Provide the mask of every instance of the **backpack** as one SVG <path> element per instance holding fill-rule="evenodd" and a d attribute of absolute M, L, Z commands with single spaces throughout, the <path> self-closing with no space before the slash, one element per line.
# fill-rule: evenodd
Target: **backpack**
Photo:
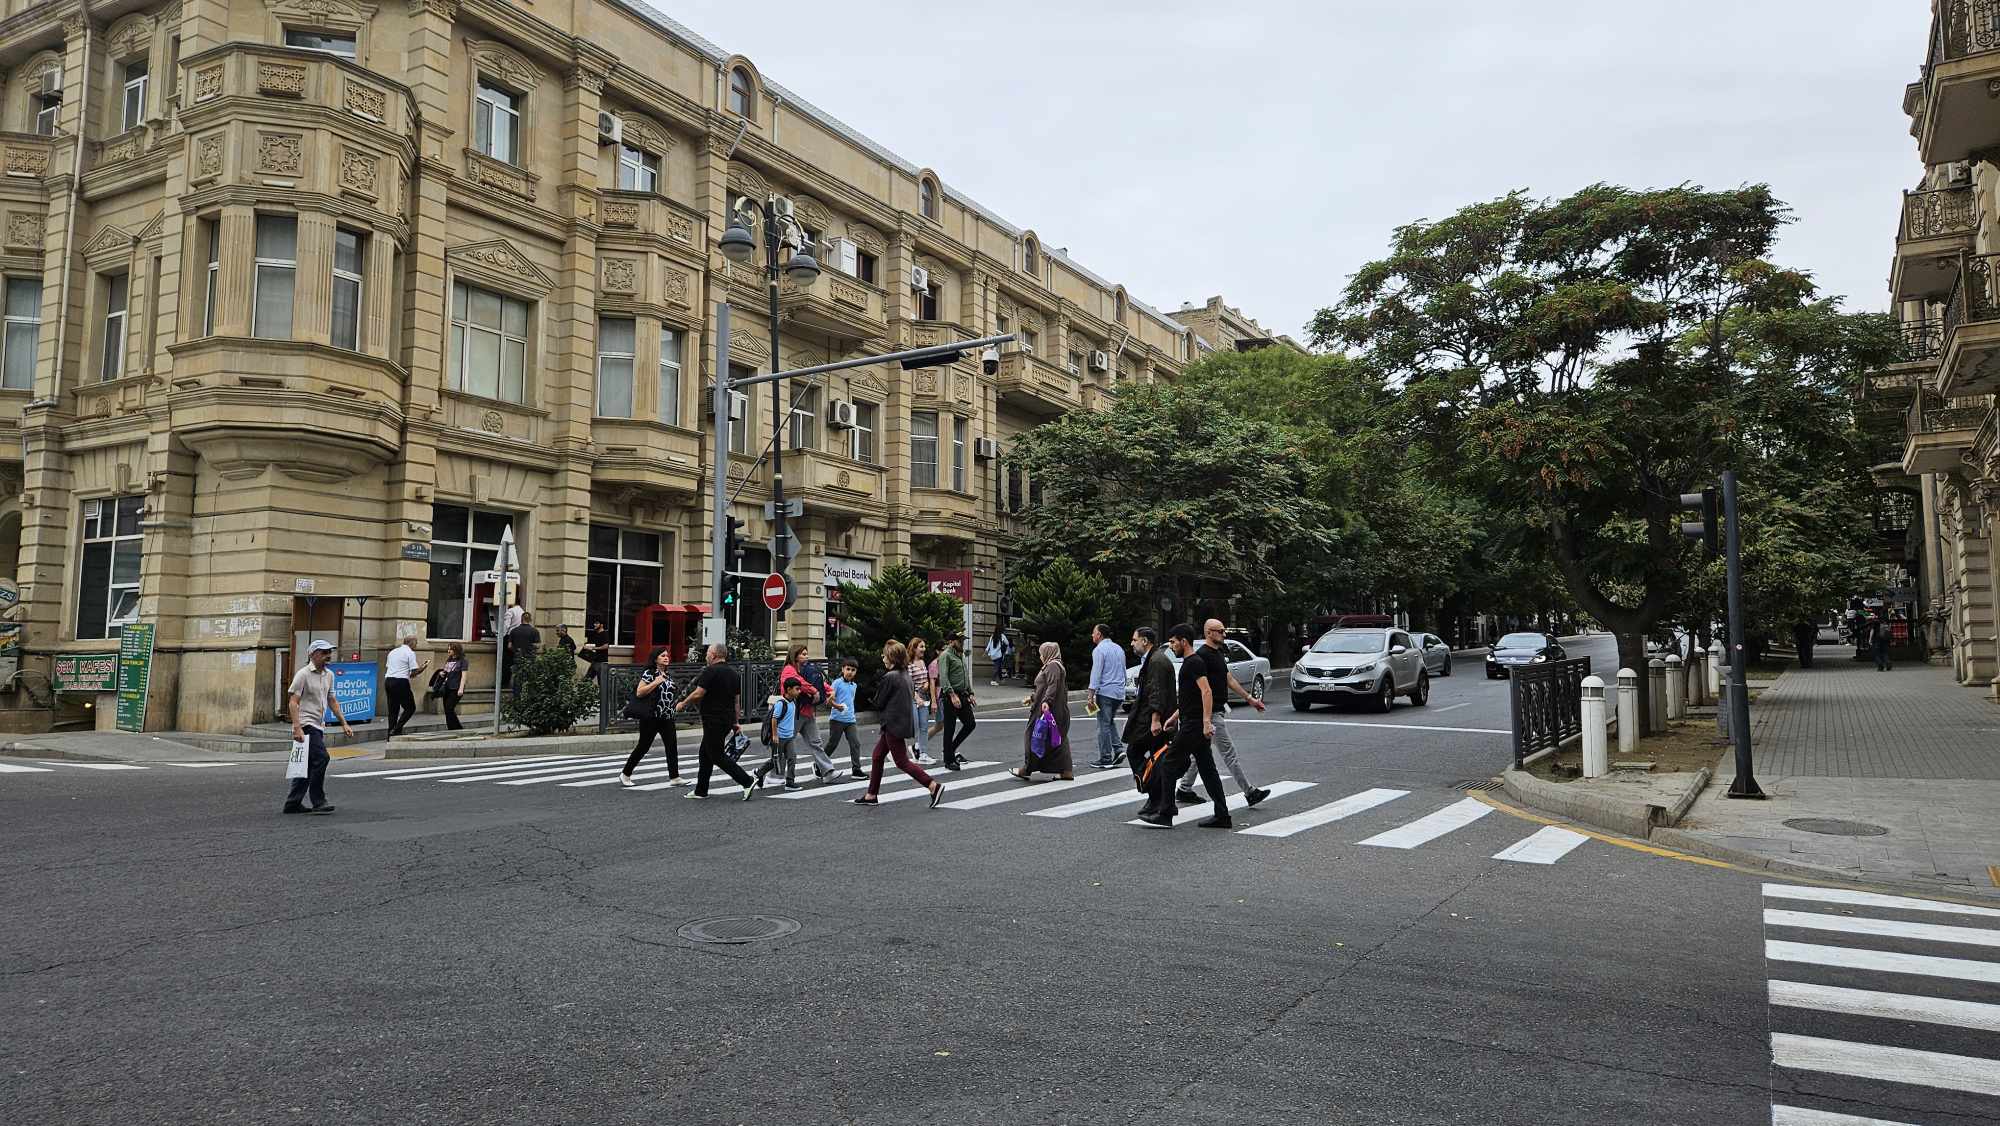
<path fill-rule="evenodd" d="M 772 709 L 761 728 L 760 739 L 765 747 L 775 747 L 779 741 L 777 733 L 779 720 L 782 714 L 780 710 L 788 705 L 781 697 L 773 703 Z"/>

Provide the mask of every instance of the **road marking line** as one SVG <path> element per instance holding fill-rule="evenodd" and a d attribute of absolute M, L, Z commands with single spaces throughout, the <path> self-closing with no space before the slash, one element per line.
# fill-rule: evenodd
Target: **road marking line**
<path fill-rule="evenodd" d="M 1431 709 L 1433 714 L 1437 713 L 1446 712 L 1469 706 L 1472 701 L 1467 701 L 1459 703 Z"/>
<path fill-rule="evenodd" d="M 1493 729 L 1390 723 L 1372 723 L 1356 721 L 1309 720 L 1294 720 L 1244 717 L 1240 721 L 1247 725 L 1275 724 L 1280 725 L 1324 726 L 1379 729 L 1428 731 L 1504 735 L 1512 735 L 1511 729 Z M 1232 725 L 1239 721 L 1233 712 L 1231 718 Z"/>
<path fill-rule="evenodd" d="M 1977 960 L 1913 954 L 1859 948 L 1766 940 L 1766 960 L 1792 962 L 1885 973 L 1893 973 L 2000 984 L 2000 963 Z"/>
<path fill-rule="evenodd" d="M 969 777 L 961 775 L 947 778 L 941 774 L 931 774 L 933 781 L 944 783 L 947 793 L 969 788 L 990 786 L 1005 781 L 1011 781 L 1020 784 L 1008 771 L 1003 770 Z M 892 792 L 878 794 L 878 801 L 882 803 L 929 798 L 929 787 L 911 786 Z"/>
<path fill-rule="evenodd" d="M 1312 787 L 1312 783 L 1280 782 L 1269 787 L 1274 797 Z M 1232 815 L 1247 812 L 1248 807 L 1240 803 L 1241 795 L 1225 785 L 1225 798 L 1237 799 L 1238 804 L 1231 806 Z M 1205 800 L 1190 804 L 1185 807 L 1190 810 L 1212 810 L 1213 803 Z M 1137 825 L 1146 824 L 1136 818 L 1126 820 L 1126 824 Z M 1130 799 L 1125 795 L 1118 795 L 1118 802 L 1127 803 Z M 1177 807 L 1177 820 L 1181 817 Z"/>
<path fill-rule="evenodd" d="M 1040 810 L 1024 811 L 1024 815 L 1062 819 L 1071 818 L 1082 814 L 1129 804 L 1139 799 L 1136 794 L 1121 793 L 1096 797 Z M 1271 793 L 1268 800 L 1315 787 L 1313 783 L 1290 781 L 1278 781 L 1265 788 Z M 1247 809 L 1240 804 L 1241 794 L 1231 782 L 1225 786 L 1225 795 L 1232 803 L 1232 810 Z"/>
<path fill-rule="evenodd" d="M 1362 845 L 1404 849 L 1414 848 L 1477 821 L 1493 811 L 1491 807 L 1470 797 L 1421 818 L 1362 841 Z"/>
<path fill-rule="evenodd" d="M 1821 913 L 1765 909 L 1764 921 L 1767 925 L 1970 945 L 2000 947 L 2000 931 L 1874 918 L 1826 915 Z"/>
<path fill-rule="evenodd" d="M 550 765 L 581 760 L 591 756 L 538 756 L 527 758 L 492 760 L 483 762 L 461 763 L 445 766 L 410 767 L 406 766 L 361 772 L 343 773 L 332 775 L 337 779 L 440 776 L 459 771 L 535 765 Z"/>
<path fill-rule="evenodd" d="M 1835 887 L 1810 887 L 1779 883 L 1764 883 L 1763 893 L 1766 897 L 1803 900 L 1846 905 L 1929 911 L 1943 913 L 2000 918 L 2000 909 L 1926 899 L 1881 894 Z"/>
<path fill-rule="evenodd" d="M 1546 826 L 1533 834 L 1493 855 L 1492 859 L 1524 863 L 1547 865 L 1554 863 L 1590 839 L 1583 834 L 1557 826 Z"/>
<path fill-rule="evenodd" d="M 698 773 L 698 763 L 683 771 L 679 779 L 674 778 L 666 766 L 639 769 L 633 776 L 635 780 L 665 779 L 661 781 L 650 781 L 646 784 L 632 787 L 625 791 L 630 793 L 651 792 L 673 788 L 676 781 L 684 783 L 686 788 L 691 788 Z M 618 780 L 615 773 L 610 778 L 589 782 L 565 783 L 566 786 L 588 786 Z M 723 779 L 728 780 L 726 774 L 720 774 Z"/>
<path fill-rule="evenodd" d="M 1774 1005 L 1861 1016 L 1920 1022 L 2000 1033 L 2000 1005 L 1894 992 L 1866 990 L 1772 979 L 1768 983 L 1769 1002 Z"/>
<path fill-rule="evenodd" d="M 176 762 L 163 764 L 176 767 L 194 769 L 246 765 L 242 763 L 222 762 Z"/>
<path fill-rule="evenodd" d="M 778 799 L 793 800 L 817 797 L 866 789 L 869 784 L 867 780 L 856 780 L 830 785 L 814 786 L 802 791 L 775 795 Z M 910 781 L 910 777 L 885 761 L 885 771 L 882 783 L 883 787 Z M 998 765 L 997 762 L 984 760 L 967 760 L 962 763 L 963 769 L 973 769 Z M 936 776 L 945 778 L 949 785 L 950 773 L 942 773 Z"/>
<path fill-rule="evenodd" d="M 1104 782 L 1121 780 L 1130 785 L 1132 775 L 1126 770 L 1107 770 L 1066 781 L 1059 780 L 1032 784 L 1022 784 L 1018 789 L 983 795 L 961 801 L 947 801 L 938 808 L 946 809 L 974 809 L 1031 798 Z"/>
<path fill-rule="evenodd" d="M 53 772 L 47 768 L 7 763 L 0 763 L 0 773 Z"/>
<path fill-rule="evenodd" d="M 1322 825 L 1343 819 L 1407 795 L 1410 791 L 1384 788 L 1376 788 L 1354 794 L 1301 813 L 1249 828 L 1237 830 L 1239 834 L 1267 837 L 1288 837 Z"/>
<path fill-rule="evenodd" d="M 1774 1066 L 1990 1095 L 2000 1095 L 2000 1061 L 1932 1051 L 1860 1043 L 1786 1033 L 1771 1034 Z"/>
<path fill-rule="evenodd" d="M 46 766 L 62 766 L 80 769 L 110 771 L 144 770 L 148 767 L 121 763 L 98 763 L 88 762 L 35 760 Z"/>
<path fill-rule="evenodd" d="M 582 777 L 623 760 L 626 756 L 626 751 L 616 754 L 596 756 L 565 764 L 545 765 L 522 769 L 506 769 L 472 772 L 429 780 L 446 783 L 489 782 L 504 785 L 527 784 L 571 777 Z"/>
<path fill-rule="evenodd" d="M 607 774 L 599 775 L 594 771 L 576 775 L 585 781 L 566 781 L 559 783 L 563 788 L 591 787 L 617 783 L 623 772 L 621 763 Z M 661 761 L 649 763 L 636 769 L 631 777 L 638 779 L 672 776 L 673 768 Z M 503 785 L 523 785 L 532 780 L 499 783 Z"/>
<path fill-rule="evenodd" d="M 1774 1104 L 1772 1108 L 1772 1126 L 1913 1126 L 1907 1123 Z"/>

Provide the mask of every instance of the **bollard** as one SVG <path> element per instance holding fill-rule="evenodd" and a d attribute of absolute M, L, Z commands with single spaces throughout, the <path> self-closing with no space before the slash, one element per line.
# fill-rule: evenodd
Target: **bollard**
<path fill-rule="evenodd" d="M 1666 679 L 1666 720 L 1674 720 L 1682 718 L 1685 713 L 1686 703 L 1686 671 L 1681 657 L 1677 654 L 1672 654 L 1665 661 Z"/>
<path fill-rule="evenodd" d="M 1632 670 L 1621 668 L 1618 673 L 1617 702 L 1618 746 L 1620 753 L 1630 753 L 1635 750 L 1638 739 L 1638 676 Z"/>
<path fill-rule="evenodd" d="M 1706 655 L 1705 699 L 1709 702 L 1719 702 L 1721 697 L 1721 675 L 1723 646 L 1719 639 L 1710 641 Z"/>
<path fill-rule="evenodd" d="M 1708 674 L 1709 664 L 1707 651 L 1699 646 L 1692 646 L 1691 665 L 1687 671 L 1687 698 L 1690 706 L 1711 703 L 1707 693 Z"/>
<path fill-rule="evenodd" d="M 1666 670 L 1664 661 L 1654 657 L 1648 662 L 1646 681 L 1648 707 L 1646 734 L 1655 735 L 1665 733 L 1665 722 Z"/>
<path fill-rule="evenodd" d="M 1600 777 L 1608 773 L 1607 739 L 1604 692 L 1606 687 L 1600 677 L 1586 676 L 1581 683 L 1581 738 L 1583 777 L 1588 778 Z"/>
<path fill-rule="evenodd" d="M 1719 737 L 1725 740 L 1731 739 L 1730 710 L 1728 701 L 1730 686 L 1726 679 L 1722 684 L 1717 699 L 1717 707 L 1716 724 Z"/>

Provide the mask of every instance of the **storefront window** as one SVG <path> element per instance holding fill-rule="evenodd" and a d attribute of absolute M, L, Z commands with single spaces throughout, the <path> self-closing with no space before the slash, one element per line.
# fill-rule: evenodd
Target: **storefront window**
<path fill-rule="evenodd" d="M 495 569 L 502 532 L 514 522 L 509 513 L 473 510 L 463 506 L 440 504 L 433 506 L 427 636 L 434 639 L 470 640 L 474 573 Z M 526 556 L 517 536 L 516 559 Z M 525 604 L 525 599 L 517 597 L 513 600 Z"/>
<path fill-rule="evenodd" d="M 614 645 L 635 645 L 637 612 L 661 601 L 663 542 L 662 534 L 592 524 L 589 534 L 587 621 L 604 621 L 612 633 Z"/>

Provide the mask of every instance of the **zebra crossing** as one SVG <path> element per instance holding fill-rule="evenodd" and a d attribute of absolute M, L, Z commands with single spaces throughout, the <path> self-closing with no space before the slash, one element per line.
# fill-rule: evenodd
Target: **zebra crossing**
<path fill-rule="evenodd" d="M 34 760 L 26 762 L 0 761 L 0 775 L 33 774 L 59 774 L 69 771 L 107 772 L 147 771 L 159 768 L 198 769 L 248 765 L 252 764 L 222 761 L 184 762 L 167 762 L 144 764 L 55 760 Z"/>
<path fill-rule="evenodd" d="M 1770 883 L 1763 885 L 1763 916 L 1772 1066 L 1792 1074 L 1773 1080 L 1786 1093 L 1772 1106 L 1772 1126 L 1917 1126 L 1939 1114 L 1951 1121 L 1989 1120 L 2000 1108 L 2000 908 L 1836 888 Z M 1855 1114 L 1855 1109 L 1889 1110 L 1890 1118 Z"/>
<path fill-rule="evenodd" d="M 1466 837 L 1453 837 L 1483 823 L 1494 808 L 1469 796 L 1436 808 L 1434 799 L 1404 789 L 1377 787 L 1339 796 L 1317 782 L 1286 779 L 1268 783 L 1269 795 L 1251 812 L 1232 782 L 1225 792 L 1238 823 L 1232 835 L 1278 841 L 1353 820 L 1369 822 L 1369 833 L 1357 844 L 1389 850 L 1409 850 Z M 595 790 L 628 796 L 655 794 L 689 783 L 693 770 L 692 756 L 683 756 L 682 776 L 675 780 L 661 759 L 649 759 L 634 774 L 635 787 L 618 786 L 625 752 L 589 755 L 553 755 L 441 766 L 377 767 L 333 773 L 332 783 L 362 780 L 392 784 L 426 783 Z M 939 811 L 999 811 L 1047 821 L 1070 821 L 1094 815 L 1130 820 L 1140 799 L 1132 793 L 1130 775 L 1123 769 L 1085 773 L 1075 778 L 1024 785 L 999 762 L 969 759 L 960 772 L 937 774 L 948 785 Z M 1586 834 L 1548 825 L 1520 837 L 1512 819 L 1503 818 L 1509 843 L 1489 855 L 1495 861 L 1544 866 L 1559 862 L 1592 839 Z M 789 793 L 768 782 L 762 797 L 785 804 L 857 797 L 868 782 L 848 779 L 844 769 L 825 784 L 809 783 Z M 898 771 L 885 772 L 879 802 L 889 804 L 918 800 L 929 794 Z M 712 782 L 716 793 L 735 793 L 726 776 Z M 1206 805 L 1186 807 L 1187 812 L 1206 816 Z"/>

